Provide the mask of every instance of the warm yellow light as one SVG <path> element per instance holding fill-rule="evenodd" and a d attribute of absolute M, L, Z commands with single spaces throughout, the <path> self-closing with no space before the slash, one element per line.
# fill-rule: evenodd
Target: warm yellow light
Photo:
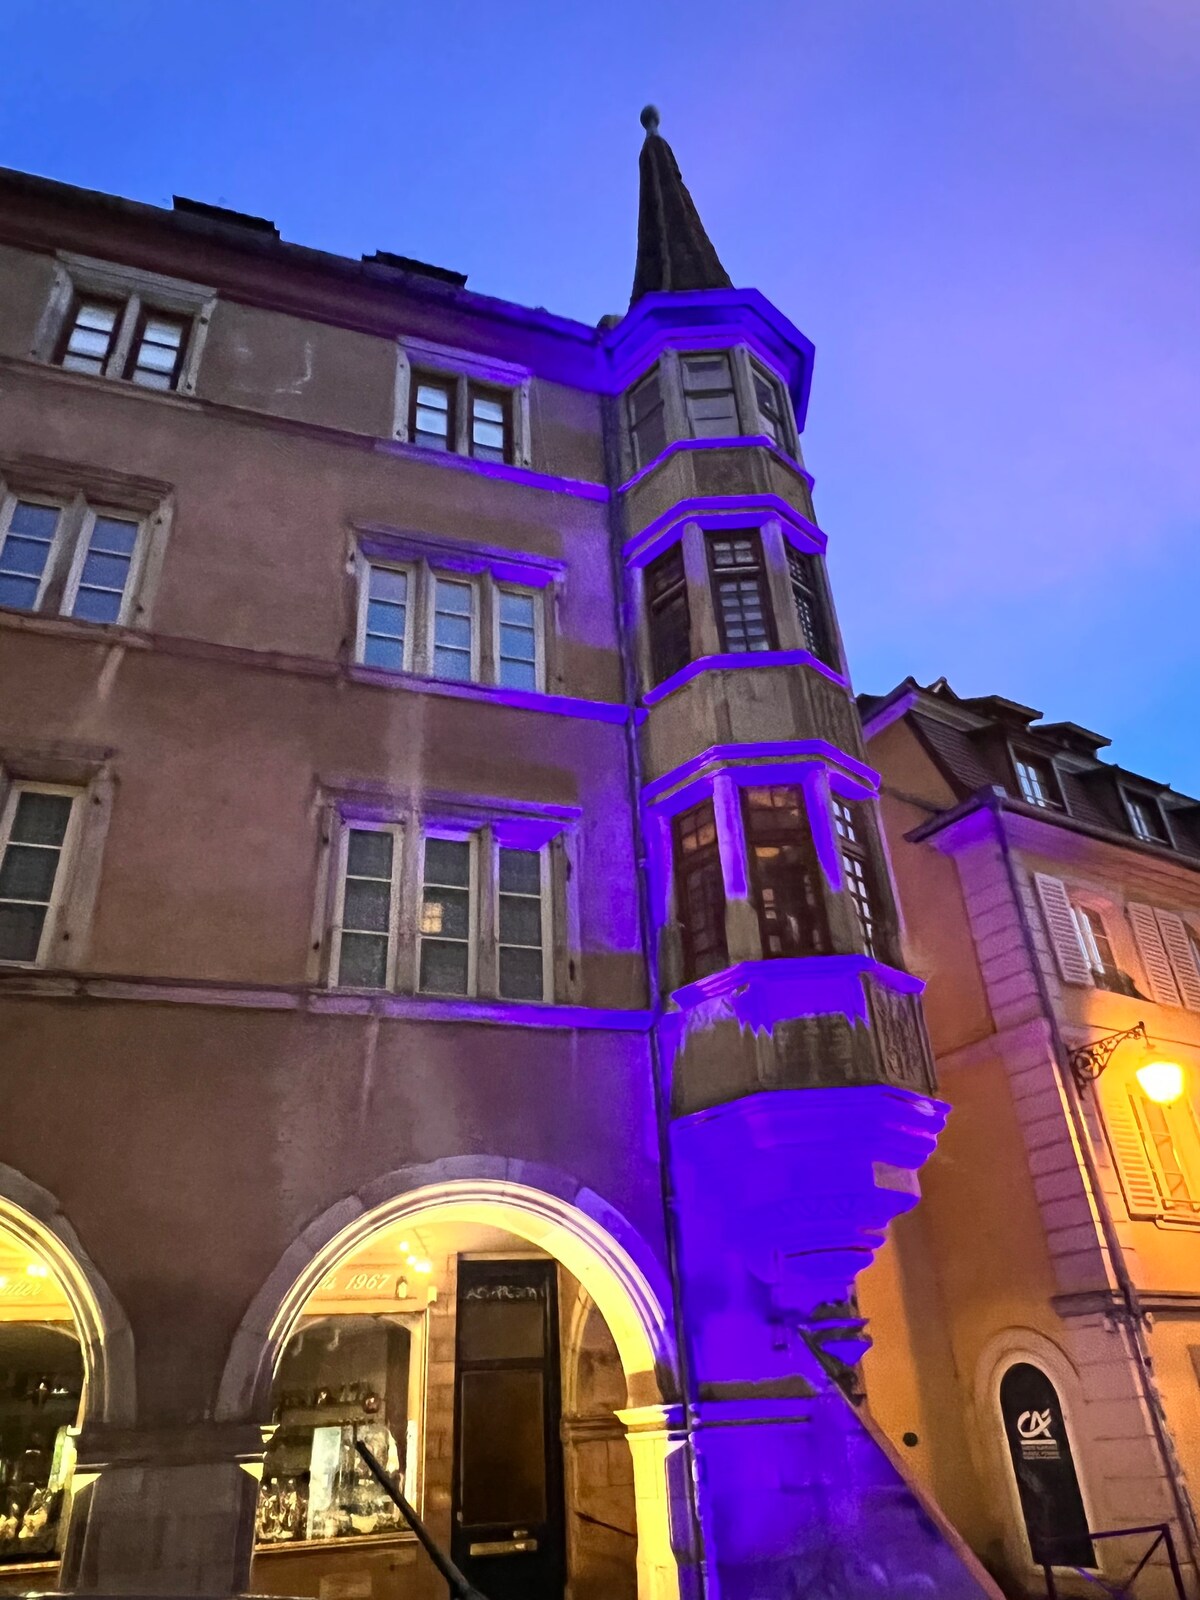
<path fill-rule="evenodd" d="M 49 1275 L 49 1270 L 44 1264 L 36 1262 L 32 1262 L 27 1265 L 26 1270 L 27 1275 L 38 1278 L 47 1278 Z"/>
<path fill-rule="evenodd" d="M 1179 1063 L 1167 1060 L 1151 1060 L 1137 1070 L 1136 1075 L 1139 1086 L 1149 1099 L 1160 1104 L 1171 1104 L 1181 1097 L 1184 1087 L 1184 1071 Z"/>
<path fill-rule="evenodd" d="M 7 1277 L 8 1276 L 0 1275 L 0 1290 L 7 1288 L 9 1281 Z"/>
<path fill-rule="evenodd" d="M 398 1248 L 401 1253 L 407 1253 L 411 1248 L 409 1240 L 405 1239 L 400 1241 Z"/>
<path fill-rule="evenodd" d="M 422 1274 L 430 1274 L 432 1271 L 432 1262 L 427 1259 L 414 1261 L 413 1266 L 415 1272 Z"/>

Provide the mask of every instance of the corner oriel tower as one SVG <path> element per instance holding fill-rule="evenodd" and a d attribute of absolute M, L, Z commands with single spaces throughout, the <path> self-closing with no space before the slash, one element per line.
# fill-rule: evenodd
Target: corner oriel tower
<path fill-rule="evenodd" d="M 980 1594 L 978 1578 L 940 1536 L 852 1402 L 856 1364 L 869 1342 L 854 1299 L 855 1275 L 870 1262 L 890 1219 L 917 1203 L 917 1175 L 944 1122 L 920 1008 L 921 982 L 901 969 L 897 915 L 877 824 L 877 777 L 867 764 L 825 568 L 826 537 L 817 524 L 800 448 L 813 364 L 813 344 L 757 291 L 734 288 L 705 232 L 653 107 L 646 107 L 635 284 L 629 311 L 607 336 L 619 409 L 621 559 L 639 729 L 640 782 L 681 1312 L 688 1362 L 686 1401 L 709 1597 L 755 1600 L 764 1595 L 902 1593 L 914 1581 L 943 1595 Z"/>

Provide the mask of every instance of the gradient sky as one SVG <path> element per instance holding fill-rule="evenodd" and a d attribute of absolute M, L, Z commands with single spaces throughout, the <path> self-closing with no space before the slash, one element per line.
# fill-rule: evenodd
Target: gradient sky
<path fill-rule="evenodd" d="M 640 106 L 654 99 L 708 229 L 735 283 L 760 287 L 815 340 L 819 354 L 805 447 L 857 687 L 882 692 L 909 672 L 923 682 L 944 674 L 961 694 L 999 693 L 1110 735 L 1121 763 L 1200 796 L 1200 0 L 425 0 L 0 0 L 0 162 L 59 179 L 167 206 L 176 192 L 273 218 L 287 239 L 353 255 L 385 248 L 468 272 L 471 287 L 592 322 L 626 305 L 633 265 Z"/>

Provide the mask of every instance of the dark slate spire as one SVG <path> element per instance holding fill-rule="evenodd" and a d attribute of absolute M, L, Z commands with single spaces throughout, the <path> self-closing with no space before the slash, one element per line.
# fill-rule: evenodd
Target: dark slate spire
<path fill-rule="evenodd" d="M 631 305 L 648 292 L 697 290 L 732 287 L 702 224 L 671 149 L 659 133 L 659 113 L 654 106 L 645 106 L 640 117 L 647 134 L 640 155 L 640 190 L 637 257 Z"/>

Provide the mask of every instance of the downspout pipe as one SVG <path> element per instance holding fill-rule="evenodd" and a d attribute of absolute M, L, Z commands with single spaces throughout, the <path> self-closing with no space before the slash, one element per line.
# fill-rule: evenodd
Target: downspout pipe
<path fill-rule="evenodd" d="M 1156 1382 L 1145 1322 L 1146 1313 L 1126 1260 L 1113 1213 L 1103 1187 L 1096 1152 L 1080 1094 L 1070 1067 L 1070 1051 L 1063 1037 L 1024 904 L 1020 881 L 1004 821 L 1005 795 L 992 789 L 986 796 L 1026 952 L 1036 983 L 1039 997 L 1049 1030 L 1055 1059 L 1102 1230 L 1105 1247 L 1121 1297 L 1120 1315 L 1129 1332 L 1157 1445 L 1167 1477 L 1195 1579 L 1200 1576 L 1200 1534 L 1167 1423 L 1161 1393 Z"/>
<path fill-rule="evenodd" d="M 661 1198 L 684 1429 L 687 1442 L 689 1507 L 695 1536 L 696 1582 L 695 1600 L 704 1600 L 709 1592 L 706 1539 L 692 1423 L 696 1395 L 683 1301 L 678 1204 L 673 1185 L 670 1144 L 670 1081 L 662 1056 L 658 1024 L 663 1011 L 656 931 L 650 913 L 647 885 L 648 859 L 641 807 L 643 779 L 636 713 L 639 696 L 637 661 L 633 643 L 633 627 L 628 611 L 628 588 L 621 556 L 623 529 L 616 490 L 609 501 L 610 552 L 615 593 L 617 630 L 622 661 L 625 697 L 630 713 L 625 723 L 629 794 L 637 867 L 636 902 L 652 1017 L 648 1040 L 655 1106 Z M 609 482 L 620 483 L 619 398 L 606 399 L 606 450 Z"/>

